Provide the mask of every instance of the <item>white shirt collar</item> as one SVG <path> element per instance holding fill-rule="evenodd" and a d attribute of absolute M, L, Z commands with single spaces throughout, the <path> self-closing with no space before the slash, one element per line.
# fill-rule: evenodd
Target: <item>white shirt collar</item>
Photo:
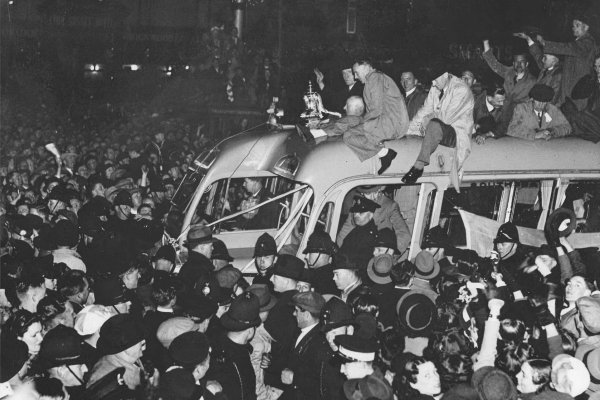
<path fill-rule="evenodd" d="M 159 306 L 157 306 L 156 310 L 157 312 L 172 313 L 174 312 L 173 309 L 170 309 Z"/>
<path fill-rule="evenodd" d="M 494 110 L 494 106 L 490 104 L 487 98 L 487 95 L 485 100 L 486 104 L 486 105 L 488 112 L 492 112 Z"/>
<path fill-rule="evenodd" d="M 313 324 L 301 329 L 301 332 L 298 337 L 296 341 L 295 346 L 297 346 L 303 338 L 307 335 L 309 331 L 315 327 L 318 323 L 319 322 L 317 322 Z"/>
<path fill-rule="evenodd" d="M 407 97 L 411 94 L 416 90 L 416 86 L 414 87 L 412 87 L 414 88 L 406 92 L 406 97 Z"/>

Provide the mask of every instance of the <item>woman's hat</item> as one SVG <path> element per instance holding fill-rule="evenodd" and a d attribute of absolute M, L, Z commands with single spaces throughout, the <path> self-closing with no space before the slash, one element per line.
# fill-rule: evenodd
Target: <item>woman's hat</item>
<path fill-rule="evenodd" d="M 45 335 L 41 344 L 38 356 L 40 361 L 46 368 L 50 368 L 65 365 L 71 365 L 84 364 L 85 360 L 82 357 L 82 337 L 72 328 L 60 324 L 52 329 Z"/>

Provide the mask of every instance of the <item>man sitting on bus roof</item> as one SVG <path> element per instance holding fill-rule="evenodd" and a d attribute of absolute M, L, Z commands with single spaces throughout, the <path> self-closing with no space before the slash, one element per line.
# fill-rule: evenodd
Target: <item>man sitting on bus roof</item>
<path fill-rule="evenodd" d="M 366 108 L 366 113 L 363 119 L 363 123 L 354 128 L 351 128 L 345 136 L 345 142 L 355 153 L 362 162 L 377 155 L 380 159 L 381 165 L 378 174 L 385 172 L 397 154 L 394 150 L 385 147 L 385 141 L 403 137 L 407 132 L 409 120 L 404 98 L 400 90 L 392 78 L 381 72 L 376 70 L 369 59 L 364 58 L 356 61 L 353 66 L 354 75 L 365 85 L 363 96 Z"/>
<path fill-rule="evenodd" d="M 513 116 L 508 128 L 507 135 L 524 139 L 531 140 L 540 139 L 549 140 L 553 138 L 568 136 L 571 132 L 571 127 L 569 123 L 562 113 L 557 107 L 550 103 L 554 96 L 554 90 L 549 86 L 542 84 L 536 84 L 530 91 L 531 100 L 527 102 L 516 105 Z"/>
<path fill-rule="evenodd" d="M 470 138 L 474 124 L 473 117 L 474 99 L 470 87 L 460 78 L 447 72 L 434 80 L 428 96 L 423 106 L 411 121 L 408 134 L 423 136 L 423 141 L 420 152 L 414 165 L 402 179 L 404 183 L 413 184 L 422 176 L 424 167 L 430 163 L 430 156 L 440 144 L 449 147 L 456 148 L 455 162 L 452 167 L 451 176 L 454 184 L 457 185 L 458 179 L 458 171 L 470 152 Z"/>

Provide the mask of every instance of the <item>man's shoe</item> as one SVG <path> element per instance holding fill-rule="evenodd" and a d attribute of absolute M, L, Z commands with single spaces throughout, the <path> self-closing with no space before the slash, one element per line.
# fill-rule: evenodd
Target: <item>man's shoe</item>
<path fill-rule="evenodd" d="M 423 169 L 417 169 L 417 168 L 413 166 L 409 171 L 402 179 L 402 182 L 406 184 L 414 184 L 421 177 L 423 173 Z"/>
<path fill-rule="evenodd" d="M 390 166 L 392 161 L 396 158 L 397 154 L 394 150 L 390 149 L 388 149 L 388 151 L 386 155 L 380 158 L 381 166 L 381 167 L 378 171 L 378 175 L 380 175 L 384 173 L 389 167 Z"/>

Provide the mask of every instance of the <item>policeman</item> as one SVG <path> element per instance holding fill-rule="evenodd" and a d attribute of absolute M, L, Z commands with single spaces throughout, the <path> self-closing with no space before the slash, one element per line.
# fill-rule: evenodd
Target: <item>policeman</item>
<path fill-rule="evenodd" d="M 336 246 L 331 239 L 328 234 L 317 229 L 309 238 L 306 248 L 303 253 L 305 254 L 305 261 L 311 273 L 311 284 L 314 290 L 321 294 L 328 294 L 339 295 L 340 292 L 333 281 L 333 271 L 332 258 L 336 250 Z"/>
<path fill-rule="evenodd" d="M 270 281 L 273 273 L 273 266 L 277 260 L 277 248 L 275 240 L 272 236 L 267 233 L 263 233 L 258 239 L 255 245 L 254 254 L 255 263 L 257 274 L 254 278 L 252 284 L 267 284 L 272 292 L 273 290 L 273 283 Z"/>
<path fill-rule="evenodd" d="M 356 195 L 354 198 L 354 203 L 350 210 L 355 226 L 344 239 L 340 248 L 340 252 L 347 254 L 357 263 L 363 274 L 366 270 L 367 265 L 372 256 L 375 247 L 376 237 L 378 231 L 374 221 L 374 212 L 381 207 L 379 204 L 365 197 Z"/>

